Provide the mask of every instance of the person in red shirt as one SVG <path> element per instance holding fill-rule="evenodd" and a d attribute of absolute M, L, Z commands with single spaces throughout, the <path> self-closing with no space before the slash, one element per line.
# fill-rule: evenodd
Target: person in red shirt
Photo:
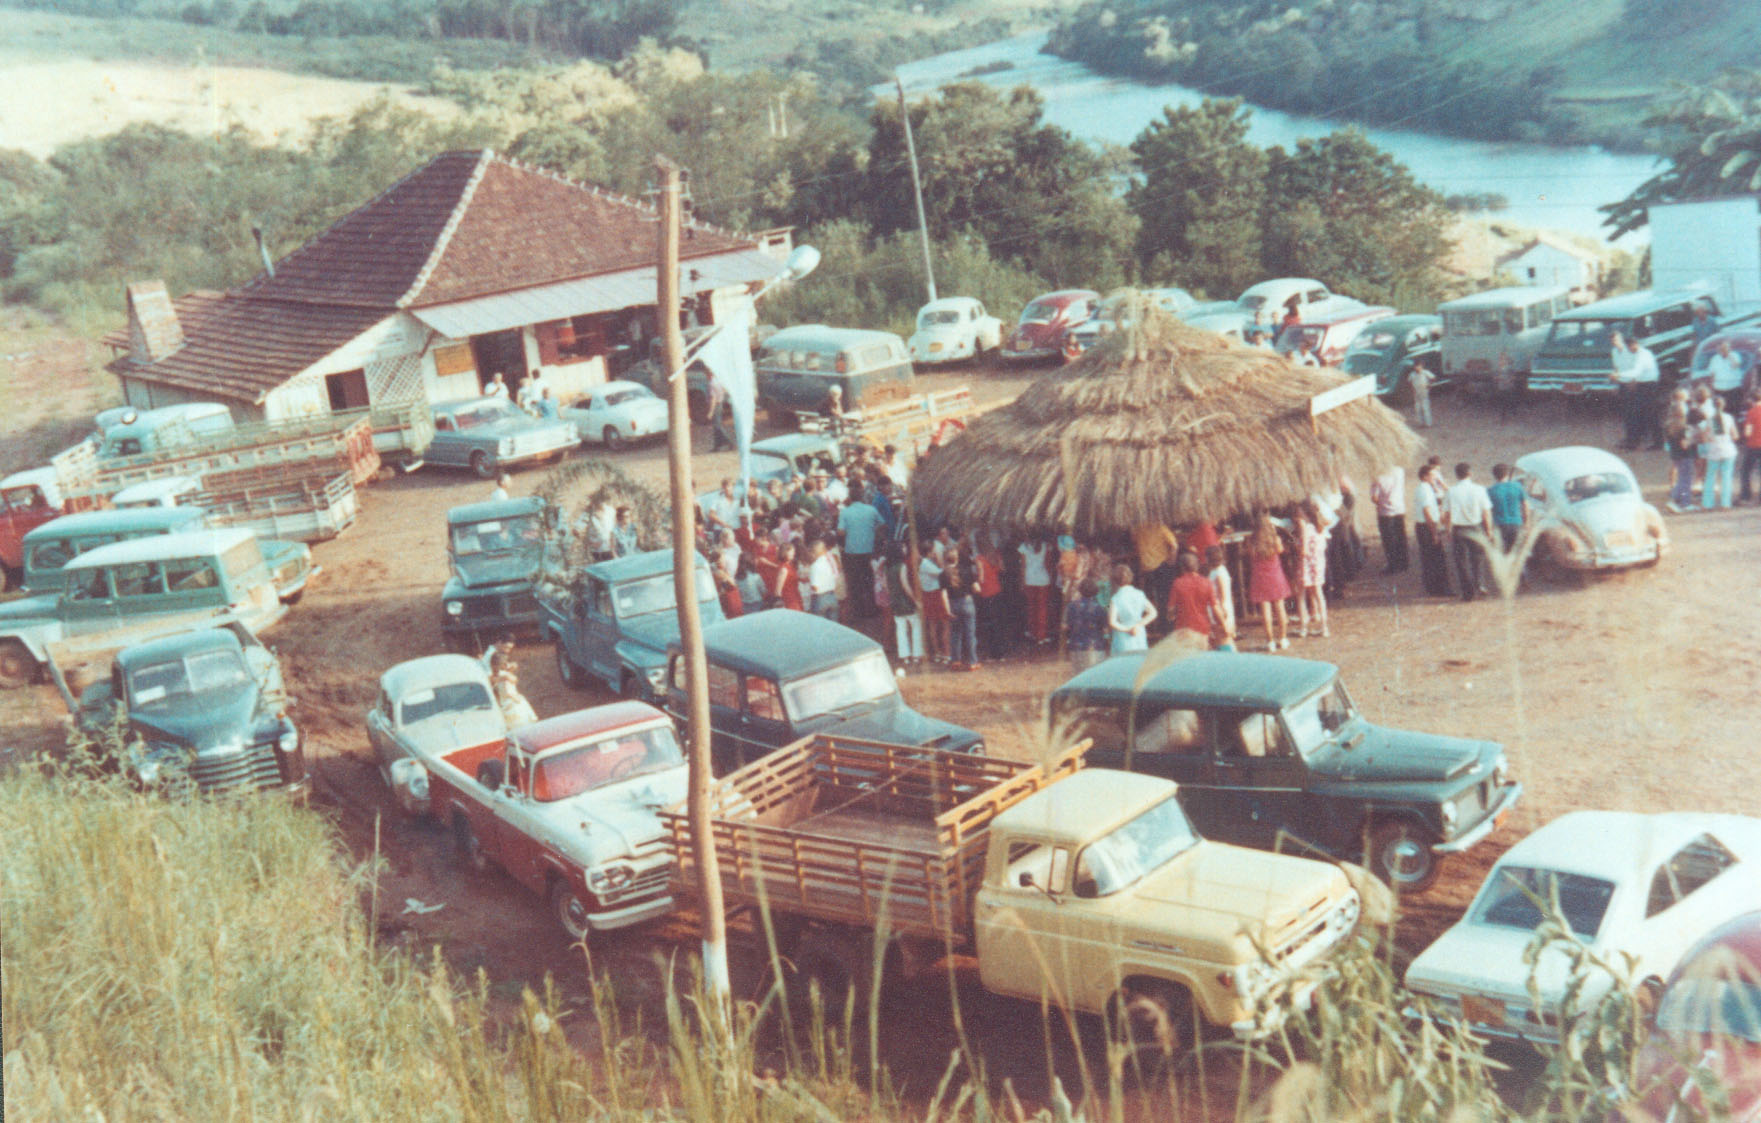
<path fill-rule="evenodd" d="M 1751 404 L 1744 415 L 1742 423 L 1743 449 L 1738 470 L 1741 482 L 1738 503 L 1747 504 L 1752 500 L 1751 480 L 1757 469 L 1761 469 L 1761 390 L 1751 397 Z"/>
<path fill-rule="evenodd" d="M 1187 630 L 1196 632 L 1208 638 L 1216 631 L 1217 619 L 1215 592 L 1209 580 L 1199 573 L 1200 564 L 1197 555 L 1187 550 L 1179 556 L 1176 566 L 1177 575 L 1172 585 L 1167 607 L 1175 630 Z"/>

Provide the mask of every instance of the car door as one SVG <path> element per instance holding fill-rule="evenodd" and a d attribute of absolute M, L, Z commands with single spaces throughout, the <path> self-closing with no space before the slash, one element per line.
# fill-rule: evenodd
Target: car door
<path fill-rule="evenodd" d="M 779 684 L 767 676 L 748 674 L 743 676 L 740 721 L 741 763 L 748 763 L 790 742 L 792 737 L 781 699 Z"/>
<path fill-rule="evenodd" d="M 621 671 L 616 651 L 618 631 L 610 585 L 601 578 L 588 577 L 582 595 L 576 603 L 581 614 L 578 629 L 581 635 L 581 664 L 612 689 L 618 689 Z"/>
<path fill-rule="evenodd" d="M 64 634 L 70 636 L 106 631 L 117 627 L 120 617 L 117 600 L 113 592 L 108 569 L 103 566 L 72 574 L 64 589 L 61 614 Z"/>
<path fill-rule="evenodd" d="M 1279 844 L 1280 832 L 1287 831 L 1313 841 L 1313 827 L 1300 812 L 1307 771 L 1276 711 L 1244 710 L 1215 711 L 1213 811 L 1209 827 L 1194 817 L 1201 834 L 1241 845 L 1270 849 Z"/>
<path fill-rule="evenodd" d="M 1048 969 L 1061 955 L 1064 936 L 1060 900 L 1067 886 L 1072 859 L 1071 849 L 1045 840 L 1020 835 L 1004 841 L 1005 869 L 1001 881 L 984 884 L 975 898 L 973 923 L 981 980 L 987 991 L 1036 1000 L 1048 991 Z"/>
<path fill-rule="evenodd" d="M 712 661 L 707 666 L 710 707 L 712 757 L 718 774 L 725 774 L 748 762 L 749 758 L 744 755 L 743 728 L 741 724 L 741 677 L 738 672 Z M 675 676 L 683 677 L 683 660 L 675 657 L 673 664 Z M 677 688 L 684 689 L 681 682 Z"/>

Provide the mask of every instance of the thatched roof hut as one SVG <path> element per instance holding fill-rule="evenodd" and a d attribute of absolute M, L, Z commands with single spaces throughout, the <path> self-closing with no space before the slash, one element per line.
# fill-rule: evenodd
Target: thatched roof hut
<path fill-rule="evenodd" d="M 1390 465 L 1411 465 L 1422 443 L 1397 415 L 1372 397 L 1355 400 L 1310 419 L 1312 397 L 1350 380 L 1335 370 L 1299 367 L 1271 351 L 1234 344 L 1212 333 L 1191 329 L 1159 311 L 1138 308 L 1132 322 L 1103 340 L 1073 365 L 1034 382 L 1015 401 L 978 418 L 923 463 L 912 482 L 917 510 L 930 520 L 1016 532 L 1045 531 L 1095 535 L 1157 522 L 1176 526 L 1274 508 L 1335 489 L 1342 474 L 1362 488 Z"/>

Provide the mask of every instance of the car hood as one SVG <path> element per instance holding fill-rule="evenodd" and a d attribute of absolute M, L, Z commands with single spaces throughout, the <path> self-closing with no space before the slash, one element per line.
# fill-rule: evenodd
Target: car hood
<path fill-rule="evenodd" d="M 663 771 L 634 777 L 581 794 L 549 810 L 569 833 L 570 843 L 585 866 L 635 854 L 650 848 L 665 833 L 657 812 L 686 800 L 688 792 L 688 768 L 682 764 Z"/>
<path fill-rule="evenodd" d="M 460 749 L 482 745 L 504 739 L 508 728 L 500 709 L 479 709 L 434 716 L 405 728 L 403 733 L 411 745 L 423 755 L 438 758 Z"/>
<path fill-rule="evenodd" d="M 0 625 L 13 621 L 36 620 L 56 617 L 60 596 L 57 592 L 32 596 L 27 596 L 0 603 Z"/>
<path fill-rule="evenodd" d="M 676 611 L 664 611 L 645 614 L 618 622 L 619 648 L 632 645 L 653 650 L 657 657 L 653 662 L 660 663 L 669 645 L 678 642 L 680 634 Z"/>
<path fill-rule="evenodd" d="M 456 575 L 466 588 L 477 588 L 505 584 L 531 581 L 538 575 L 543 550 L 534 548 L 527 550 L 512 550 L 478 554 L 455 558 L 453 564 Z"/>
<path fill-rule="evenodd" d="M 1532 966 L 1523 959 L 1534 936 L 1533 931 L 1462 922 L 1451 928 L 1411 963 L 1406 976 L 1406 986 L 1426 994 L 1456 997 L 1464 993 L 1496 998 L 1525 1008 L 1532 1004 L 1528 989 L 1531 973 L 1545 1003 L 1556 1006 L 1567 990 L 1571 961 L 1566 949 L 1557 942 L 1548 946 Z M 1606 991 L 1611 981 L 1602 971 L 1585 981 L 1584 1000 L 1593 1001 Z"/>
<path fill-rule="evenodd" d="M 252 740 L 260 690 L 256 682 L 232 689 L 208 691 L 185 698 L 177 706 L 137 710 L 130 714 L 131 723 L 145 741 L 168 741 L 189 747 L 199 754 L 211 750 Z"/>
<path fill-rule="evenodd" d="M 981 736 L 972 730 L 920 714 L 899 700 L 895 699 L 845 718 L 830 716 L 803 724 L 803 730 L 825 731 L 852 738 L 935 748 L 950 751 L 962 751 L 982 740 Z"/>
<path fill-rule="evenodd" d="M 1318 905 L 1336 900 L 1346 885 L 1343 875 L 1329 864 L 1202 840 L 1130 889 L 1133 900 L 1129 913 L 1132 923 L 1185 934 L 1221 946 L 1249 934 L 1275 948 L 1293 935 L 1301 919 L 1312 915 Z"/>
<path fill-rule="evenodd" d="M 1489 765 L 1500 750 L 1496 743 L 1385 728 L 1361 722 L 1354 728 L 1348 729 L 1345 741 L 1333 740 L 1308 759 L 1312 774 L 1342 781 L 1414 781 L 1439 782 L 1468 775 L 1482 764 Z"/>

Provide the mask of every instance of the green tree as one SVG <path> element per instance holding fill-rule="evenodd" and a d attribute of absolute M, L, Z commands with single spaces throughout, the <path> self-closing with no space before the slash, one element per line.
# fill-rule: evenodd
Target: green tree
<path fill-rule="evenodd" d="M 1171 106 L 1130 144 L 1140 168 L 1125 197 L 1141 223 L 1137 237 L 1137 257 L 1147 276 L 1230 296 L 1261 277 L 1261 217 L 1265 196 L 1266 152 L 1245 140 L 1251 112 L 1238 100 L 1206 100 L 1199 107 Z"/>
<path fill-rule="evenodd" d="M 1605 207 L 1614 238 L 1647 224 L 1650 204 L 1761 192 L 1761 69 L 1729 70 L 1708 86 L 1677 85 L 1673 93 L 1646 119 L 1646 125 L 1659 130 L 1668 153 L 1668 165 L 1623 200 Z"/>
<path fill-rule="evenodd" d="M 937 97 L 915 101 L 909 110 L 921 171 L 927 225 L 932 239 L 941 242 L 966 233 L 979 237 L 995 257 L 1016 262 L 1056 282 L 1105 286 L 1126 280 L 1134 223 L 1113 193 L 1107 160 L 1062 129 L 1043 123 L 1043 100 L 1025 86 L 1004 95 L 979 82 L 945 86 Z M 897 100 L 883 97 L 871 111 L 867 169 L 861 187 L 870 229 L 877 238 L 917 228 L 907 150 Z"/>
<path fill-rule="evenodd" d="M 1440 285 L 1440 263 L 1450 246 L 1446 233 L 1450 218 L 1440 195 L 1414 181 L 1411 172 L 1350 127 L 1317 140 L 1300 140 L 1292 153 L 1276 147 L 1268 152 L 1262 268 L 1269 275 L 1312 275 L 1325 280 L 1334 288 L 1368 301 L 1407 306 L 1435 299 Z"/>

